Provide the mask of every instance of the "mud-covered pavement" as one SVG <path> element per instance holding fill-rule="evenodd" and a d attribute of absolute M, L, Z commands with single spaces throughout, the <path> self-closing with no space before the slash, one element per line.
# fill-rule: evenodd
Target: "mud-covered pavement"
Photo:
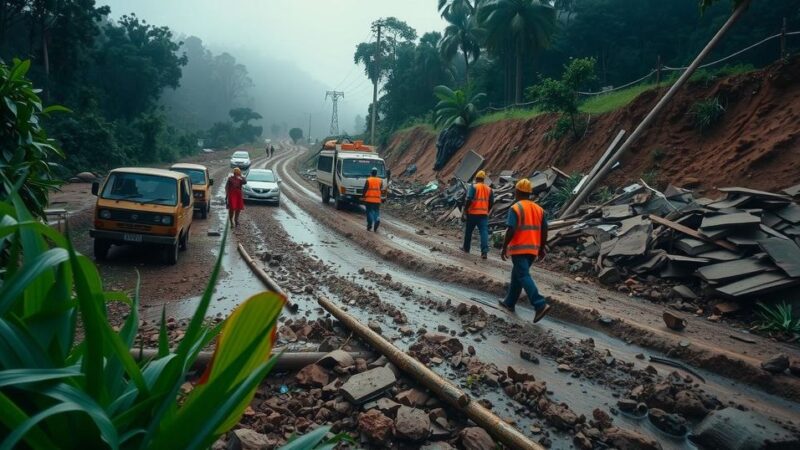
<path fill-rule="evenodd" d="M 369 348 L 331 320 L 315 301 L 322 294 L 468 393 L 534 440 L 553 448 L 619 446 L 623 437 L 658 443 L 664 448 L 691 448 L 685 435 L 709 411 L 727 406 L 759 412 L 797 434 L 800 411 L 795 381 L 787 376 L 751 375 L 732 372 L 744 358 L 793 349 L 762 341 L 747 348 L 722 345 L 713 348 L 715 330 L 702 323 L 682 336 L 658 327 L 661 312 L 556 273 L 534 270 L 541 288 L 556 298 L 556 313 L 537 326 L 531 325 L 532 311 L 523 307 L 513 316 L 496 309 L 508 267 L 494 256 L 487 263 L 458 253 L 452 236 L 417 233 L 417 228 L 385 214 L 379 235 L 365 232 L 361 210 L 340 211 L 324 204 L 293 168 L 306 157 L 303 149 L 283 143 L 273 159 L 256 158 L 253 166 L 273 168 L 283 180 L 281 206 L 248 203 L 239 229 L 233 230 L 223 256 L 224 275 L 216 289 L 210 316 L 222 317 L 249 295 L 264 289 L 234 249 L 239 242 L 289 294 L 300 310 L 282 318 L 278 344 L 295 351 L 340 348 L 358 350 Z M 170 334 L 179 340 L 181 322 L 190 316 L 219 249 L 220 237 L 208 236 L 207 230 L 219 230 L 225 219 L 222 182 L 227 174 L 226 160 L 222 156 L 208 163 L 216 180 L 214 210 L 208 221 L 195 220 L 190 247 L 174 268 L 149 261 L 147 253 L 121 247 L 101 268 L 109 286 L 132 290 L 137 267 L 142 278 L 142 316 L 146 323 L 142 339 L 146 345 L 163 306 L 175 323 Z M 306 430 L 312 422 L 333 424 L 335 429 L 365 435 L 358 420 L 361 409 L 341 406 L 341 399 L 298 383 L 291 375 L 274 374 L 263 386 L 242 424 L 282 443 L 289 432 Z M 279 410 L 275 397 L 284 406 L 287 401 L 314 404 L 326 400 L 326 413 L 281 414 L 281 420 L 265 420 Z M 470 423 L 450 410 L 452 432 L 440 439 L 462 446 L 459 432 Z M 651 355 L 685 363 L 692 372 L 648 361 Z M 736 379 L 762 386 L 775 380 L 771 395 Z M 646 412 L 657 419 L 664 410 L 670 420 L 649 420 Z M 78 211 L 71 222 L 77 223 L 89 213 Z M 413 387 L 413 381 L 399 381 L 399 387 Z M 441 345 L 444 336 L 454 343 Z M 362 445 L 382 446 L 365 440 Z"/>
<path fill-rule="evenodd" d="M 275 169 L 283 179 L 281 206 L 248 204 L 235 237 L 291 295 L 300 308 L 297 317 L 287 316 L 290 324 L 300 318 L 311 320 L 327 316 L 315 301 L 319 295 L 325 295 L 382 335 L 489 405 L 497 415 L 509 421 L 533 439 L 557 448 L 568 448 L 585 438 L 594 443 L 604 442 L 602 427 L 590 426 L 593 417 L 609 414 L 616 426 L 641 433 L 643 437 L 659 441 L 663 448 L 684 448 L 692 446 L 684 437 L 666 434 L 645 417 L 621 408 L 660 409 L 686 420 L 686 429 L 672 430 L 684 433 L 710 410 L 728 406 L 756 410 L 797 433 L 800 405 L 779 395 L 771 395 L 724 377 L 728 358 L 722 358 L 718 374 L 692 366 L 691 372 L 647 361 L 652 356 L 681 360 L 681 351 L 693 345 L 706 345 L 697 336 L 677 336 L 680 341 L 669 354 L 659 351 L 669 344 L 652 342 L 633 328 L 604 332 L 601 326 L 582 327 L 588 321 L 598 322 L 599 311 L 585 312 L 575 318 L 563 313 L 536 326 L 529 323 L 533 312 L 524 308 L 514 317 L 494 308 L 503 284 L 491 275 L 506 270 L 498 260 L 490 260 L 487 271 L 476 260 L 448 250 L 455 245 L 448 239 L 417 234 L 415 228 L 386 216 L 381 223 L 387 225 L 378 235 L 365 233 L 359 209 L 341 212 L 323 204 L 295 172 L 294 163 L 305 158 L 302 149 L 284 143 L 274 159 L 256 165 Z M 537 274 L 537 280 L 557 297 L 598 297 L 598 291 L 557 274 Z M 499 380 L 508 378 L 508 367 L 530 372 L 545 388 L 522 391 Z M 431 339 L 433 334 L 447 335 L 461 343 L 460 352 L 442 351 Z M 280 337 L 287 344 L 308 347 L 307 339 L 298 339 L 289 326 L 281 328 Z M 642 325 L 657 323 L 648 316 Z M 467 269 L 453 269 L 456 262 Z M 692 356 L 683 358 L 689 364 Z"/>

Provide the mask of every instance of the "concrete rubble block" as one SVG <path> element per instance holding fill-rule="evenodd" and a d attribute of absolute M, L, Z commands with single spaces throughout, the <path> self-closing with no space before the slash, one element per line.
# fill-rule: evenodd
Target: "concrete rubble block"
<path fill-rule="evenodd" d="M 361 404 L 381 394 L 393 386 L 396 381 L 396 376 L 388 367 L 378 367 L 377 368 L 353 375 L 346 383 L 341 386 L 340 391 L 345 398 L 352 403 L 357 404 Z"/>
<path fill-rule="evenodd" d="M 678 331 L 685 329 L 687 325 L 687 320 L 669 311 L 664 311 L 662 315 L 663 320 L 668 328 Z"/>
<path fill-rule="evenodd" d="M 430 396 L 425 392 L 416 388 L 412 388 L 405 391 L 401 392 L 395 396 L 395 400 L 399 403 L 406 406 L 412 407 L 421 406 L 425 404 L 428 400 Z"/>
<path fill-rule="evenodd" d="M 265 435 L 250 429 L 243 428 L 232 431 L 229 435 L 227 450 L 266 450 L 274 448 L 278 443 Z"/>
<path fill-rule="evenodd" d="M 535 381 L 534 375 L 529 373 L 522 370 L 516 369 L 512 366 L 508 366 L 507 371 L 507 375 L 513 382 L 518 383 L 516 382 L 523 383 L 527 381 Z"/>
<path fill-rule="evenodd" d="M 619 450 L 661 450 L 662 446 L 655 440 L 637 432 L 617 427 L 612 427 L 604 431 L 604 437 L 607 444 Z"/>
<path fill-rule="evenodd" d="M 353 366 L 355 363 L 354 359 L 351 354 L 342 350 L 334 350 L 321 358 L 316 364 L 329 369 L 336 366 L 345 367 Z"/>
<path fill-rule="evenodd" d="M 496 448 L 496 444 L 488 433 L 484 429 L 477 427 L 469 427 L 463 429 L 459 434 L 459 439 L 463 448 L 466 450 L 493 450 Z"/>
<path fill-rule="evenodd" d="M 689 438 L 692 442 L 703 448 L 713 448 L 737 450 L 787 449 L 800 448 L 800 438 L 770 420 L 762 415 L 752 411 L 744 411 L 734 408 L 726 408 L 712 412 L 694 428 Z"/>
<path fill-rule="evenodd" d="M 621 277 L 620 273 L 617 267 L 613 266 L 604 268 L 599 272 L 598 277 L 600 282 L 607 285 L 611 285 L 620 281 Z"/>
<path fill-rule="evenodd" d="M 398 409 L 395 421 L 395 433 L 397 437 L 413 442 L 421 442 L 429 437 L 431 430 L 431 423 L 427 414 L 423 410 L 404 406 L 402 406 Z"/>
<path fill-rule="evenodd" d="M 697 296 L 691 288 L 685 285 L 681 284 L 682 285 L 677 285 L 672 288 L 672 293 L 677 296 L 683 299 L 693 300 L 698 298 Z"/>
<path fill-rule="evenodd" d="M 299 371 L 295 376 L 295 380 L 300 386 L 322 387 L 329 384 L 330 375 L 324 368 L 316 364 L 310 364 Z"/>
<path fill-rule="evenodd" d="M 455 448 L 445 441 L 438 441 L 434 442 L 428 443 L 419 448 L 421 450 L 455 450 Z"/>
<path fill-rule="evenodd" d="M 688 430 L 685 419 L 679 415 L 675 414 L 670 414 L 658 408 L 651 408 L 648 412 L 648 417 L 651 423 L 661 430 L 668 434 L 675 436 L 684 436 Z"/>
<path fill-rule="evenodd" d="M 376 405 L 377 409 L 388 416 L 393 417 L 397 411 L 402 405 L 390 399 L 384 397 L 377 400 Z"/>
<path fill-rule="evenodd" d="M 372 409 L 359 415 L 357 424 L 358 430 L 366 436 L 369 441 L 378 444 L 387 444 L 392 439 L 394 432 L 394 421 L 376 409 Z"/>

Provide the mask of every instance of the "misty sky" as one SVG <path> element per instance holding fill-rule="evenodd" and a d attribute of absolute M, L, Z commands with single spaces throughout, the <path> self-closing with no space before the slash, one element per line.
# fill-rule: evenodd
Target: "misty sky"
<path fill-rule="evenodd" d="M 284 60 L 289 60 L 320 83 L 310 88 L 321 92 L 308 93 L 309 97 L 321 99 L 313 112 L 322 116 L 331 104 L 323 105 L 324 89 L 345 90 L 345 99 L 340 108 L 341 122 L 348 128 L 356 114 L 365 115 L 372 93 L 371 87 L 361 67 L 354 67 L 353 56 L 356 44 L 370 38 L 370 23 L 381 17 L 394 16 L 415 28 L 420 36 L 427 31 L 442 31 L 445 25 L 436 12 L 437 0 L 134 0 L 97 0 L 98 5 L 107 4 L 112 8 L 112 19 L 133 12 L 150 23 L 169 26 L 178 35 L 197 35 L 215 52 L 228 51 L 249 66 L 255 63 L 239 55 L 265 55 Z M 274 79 L 273 83 L 291 83 L 292 80 Z M 259 104 L 270 99 L 258 99 Z"/>

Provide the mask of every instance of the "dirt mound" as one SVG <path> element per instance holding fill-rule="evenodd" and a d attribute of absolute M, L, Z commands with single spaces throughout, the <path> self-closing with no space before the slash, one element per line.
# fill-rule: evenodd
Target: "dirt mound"
<path fill-rule="evenodd" d="M 800 57 L 787 62 L 775 64 L 764 70 L 721 79 L 710 84 L 695 82 L 682 89 L 647 131 L 642 135 L 623 159 L 621 169 L 614 171 L 608 183 L 615 185 L 637 178 L 648 172 L 660 183 L 699 184 L 705 189 L 733 185 L 770 190 L 782 189 L 797 183 L 800 176 L 800 122 L 796 119 L 800 110 Z M 411 178 L 425 183 L 436 177 L 446 180 L 451 177 L 465 153 L 474 150 L 486 157 L 486 167 L 491 173 L 509 169 L 525 174 L 554 165 L 567 172 L 588 172 L 620 129 L 631 132 L 658 100 L 663 91 L 651 90 L 642 94 L 625 108 L 593 117 L 586 135 L 576 143 L 568 137 L 556 142 L 545 139 L 545 133 L 554 125 L 555 115 L 542 115 L 527 120 L 511 119 L 473 128 L 465 144 L 439 174 L 433 172 L 436 136 L 427 128 L 419 127 L 394 135 L 385 154 L 393 171 L 399 175 L 411 163 L 417 164 L 417 172 Z M 721 121 L 705 133 L 696 130 L 689 110 L 696 101 L 717 96 L 726 109 Z"/>

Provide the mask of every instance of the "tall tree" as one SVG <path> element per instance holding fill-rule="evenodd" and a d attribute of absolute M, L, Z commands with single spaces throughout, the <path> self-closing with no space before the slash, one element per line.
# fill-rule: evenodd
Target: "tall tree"
<path fill-rule="evenodd" d="M 516 103 L 520 103 L 522 95 L 522 81 L 523 59 L 532 57 L 536 52 L 549 46 L 556 28 L 555 11 L 549 4 L 545 4 L 537 0 L 491 0 L 481 5 L 477 12 L 480 25 L 486 30 L 486 45 L 488 50 L 496 55 L 507 57 L 512 54 L 515 64 L 515 79 L 514 98 Z"/>
<path fill-rule="evenodd" d="M 442 57 L 448 61 L 452 61 L 460 50 L 463 57 L 465 66 L 465 85 L 469 85 L 469 75 L 470 61 L 474 62 L 479 58 L 482 44 L 485 34 L 484 30 L 478 24 L 475 14 L 465 12 L 461 12 L 461 8 L 444 16 L 448 23 L 442 39 L 439 44 Z"/>
<path fill-rule="evenodd" d="M 461 14 L 472 15 L 476 13 L 477 9 L 481 2 L 481 0 L 438 0 L 438 9 L 442 18 L 447 19 L 448 16 Z"/>

